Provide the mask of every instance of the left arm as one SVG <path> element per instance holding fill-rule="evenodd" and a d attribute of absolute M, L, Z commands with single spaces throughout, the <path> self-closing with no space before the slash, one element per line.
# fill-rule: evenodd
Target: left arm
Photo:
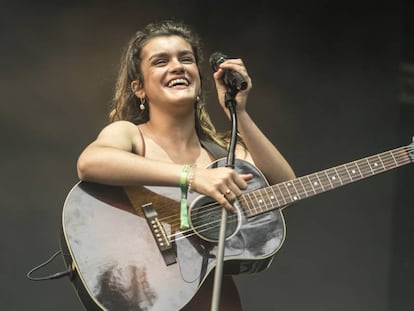
<path fill-rule="evenodd" d="M 257 126 L 246 111 L 242 113 L 238 113 L 238 126 L 240 135 L 245 143 L 253 162 L 262 172 L 266 177 L 270 184 L 274 184 L 295 178 L 295 174 L 289 163 L 287 161 L 279 151 L 270 141 Z"/>
<path fill-rule="evenodd" d="M 247 89 L 238 92 L 235 99 L 237 104 L 236 107 L 238 122 L 238 128 L 240 135 L 246 145 L 248 152 L 247 157 L 241 154 L 245 152 L 239 148 L 236 151 L 236 155 L 242 155 L 241 157 L 251 161 L 259 168 L 266 177 L 270 184 L 274 184 L 295 178 L 295 173 L 289 164 L 283 156 L 258 127 L 246 111 L 246 106 L 248 95 L 252 87 L 252 82 L 241 59 L 229 59 L 221 64 L 219 69 L 215 72 L 214 77 L 218 94 L 219 101 L 228 117 L 230 118 L 229 112 L 225 106 L 224 100 L 226 88 L 222 80 L 224 69 L 230 69 L 239 72 L 245 78 L 248 83 Z"/>

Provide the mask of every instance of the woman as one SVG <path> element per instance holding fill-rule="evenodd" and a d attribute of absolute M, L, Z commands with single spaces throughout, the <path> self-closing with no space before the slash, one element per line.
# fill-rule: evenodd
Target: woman
<path fill-rule="evenodd" d="M 252 174 L 239 174 L 229 168 L 223 167 L 207 169 L 208 164 L 215 160 L 212 154 L 202 146 L 201 141 L 211 141 L 225 148 L 227 140 L 221 135 L 217 134 L 202 101 L 203 96 L 200 70 L 201 54 L 198 38 L 186 25 L 171 21 L 166 21 L 161 23 L 151 24 L 137 32 L 130 42 L 123 57 L 116 87 L 113 109 L 110 114 L 110 124 L 103 129 L 95 140 L 83 151 L 78 160 L 78 174 L 81 180 L 113 185 L 141 185 L 180 186 L 212 198 L 229 211 L 234 212 L 232 203 L 247 187 L 247 181 L 252 178 Z M 239 126 L 238 131 L 244 143 L 236 146 L 236 157 L 252 163 L 261 170 L 270 184 L 294 178 L 294 173 L 285 159 L 259 129 L 246 111 L 247 98 L 252 86 L 251 80 L 241 59 L 230 59 L 223 62 L 214 74 L 219 103 L 229 117 L 224 101 L 226 87 L 221 79 L 225 70 L 232 70 L 240 73 L 248 83 L 247 89 L 238 92 L 235 98 Z M 222 281 L 221 310 L 242 310 L 237 290 L 231 277 L 225 276 Z M 209 310 L 212 288 L 212 277 L 209 277 L 188 306 L 188 310 Z"/>

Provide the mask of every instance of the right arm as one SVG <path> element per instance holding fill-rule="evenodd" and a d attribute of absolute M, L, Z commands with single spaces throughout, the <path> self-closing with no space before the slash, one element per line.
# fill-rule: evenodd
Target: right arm
<path fill-rule="evenodd" d="M 81 154 L 77 163 L 77 170 L 80 180 L 112 185 L 139 185 L 137 184 L 168 186 L 177 186 L 182 169 L 182 165 L 151 160 L 140 155 L 144 147 L 136 125 L 126 121 L 119 121 L 110 124 L 102 130 L 98 136 Z"/>
<path fill-rule="evenodd" d="M 148 159 L 141 155 L 144 147 L 136 125 L 126 121 L 117 121 L 104 128 L 93 142 L 85 148 L 79 157 L 77 164 L 77 170 L 80 180 L 118 186 L 137 185 L 179 186 L 180 177 L 183 168 L 183 164 L 178 164 Z M 239 175 L 232 170 L 224 167 L 211 169 L 196 167 L 192 189 L 197 192 L 211 197 L 230 211 L 234 209 L 231 204 L 223 195 L 229 188 L 238 197 L 241 193 L 241 189 L 247 189 L 246 180 L 251 178 L 250 174 Z"/>

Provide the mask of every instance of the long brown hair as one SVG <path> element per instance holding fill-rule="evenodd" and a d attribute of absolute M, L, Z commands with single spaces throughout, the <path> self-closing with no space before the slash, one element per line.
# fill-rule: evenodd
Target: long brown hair
<path fill-rule="evenodd" d="M 122 56 L 112 105 L 112 109 L 109 114 L 109 121 L 126 120 L 138 125 L 149 121 L 149 108 L 148 104 L 144 110 L 139 109 L 141 102 L 136 96 L 131 88 L 131 82 L 135 80 L 143 84 L 143 79 L 141 71 L 141 61 L 140 57 L 143 46 L 151 39 L 160 36 L 169 36 L 176 35 L 182 38 L 191 45 L 194 55 L 197 67 L 200 74 L 200 80 L 202 81 L 200 67 L 203 57 L 200 45 L 200 40 L 197 34 L 192 31 L 186 24 L 172 20 L 168 20 L 149 24 L 141 30 L 137 31 L 130 40 Z M 196 131 L 200 139 L 205 140 L 211 140 L 225 147 L 224 137 L 216 132 L 216 130 L 206 109 L 203 97 L 203 93 L 201 93 L 200 99 L 195 102 L 195 125 Z"/>

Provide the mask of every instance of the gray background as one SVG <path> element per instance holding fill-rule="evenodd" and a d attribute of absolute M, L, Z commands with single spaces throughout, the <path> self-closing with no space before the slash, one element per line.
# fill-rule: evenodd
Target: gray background
<path fill-rule="evenodd" d="M 77 180 L 75 166 L 78 155 L 105 124 L 121 50 L 135 30 L 152 21 L 174 17 L 191 24 L 202 36 L 205 55 L 204 74 L 209 89 L 208 108 L 220 130 L 229 127 L 216 102 L 208 60 L 210 53 L 217 51 L 244 59 L 254 83 L 249 102 L 249 111 L 263 130 L 280 149 L 300 176 L 410 143 L 414 130 L 414 112 L 412 78 L 413 49 L 412 4 L 402 1 L 288 1 L 252 1 L 248 2 L 204 1 L 0 1 L 0 79 L 1 101 L 0 121 L 1 137 L 0 162 L 3 179 L 0 195 L 2 201 L 0 221 L 1 271 L 0 310 L 83 310 L 68 279 L 33 283 L 25 278 L 28 270 L 44 261 L 59 248 L 60 215 L 65 197 Z M 398 169 L 300 202 L 285 210 L 287 240 L 269 269 L 262 273 L 236 276 L 245 310 L 413 310 L 414 271 L 413 264 L 413 203 L 409 196 L 414 180 L 413 165 Z M 63 270 L 61 258 L 37 276 Z"/>

